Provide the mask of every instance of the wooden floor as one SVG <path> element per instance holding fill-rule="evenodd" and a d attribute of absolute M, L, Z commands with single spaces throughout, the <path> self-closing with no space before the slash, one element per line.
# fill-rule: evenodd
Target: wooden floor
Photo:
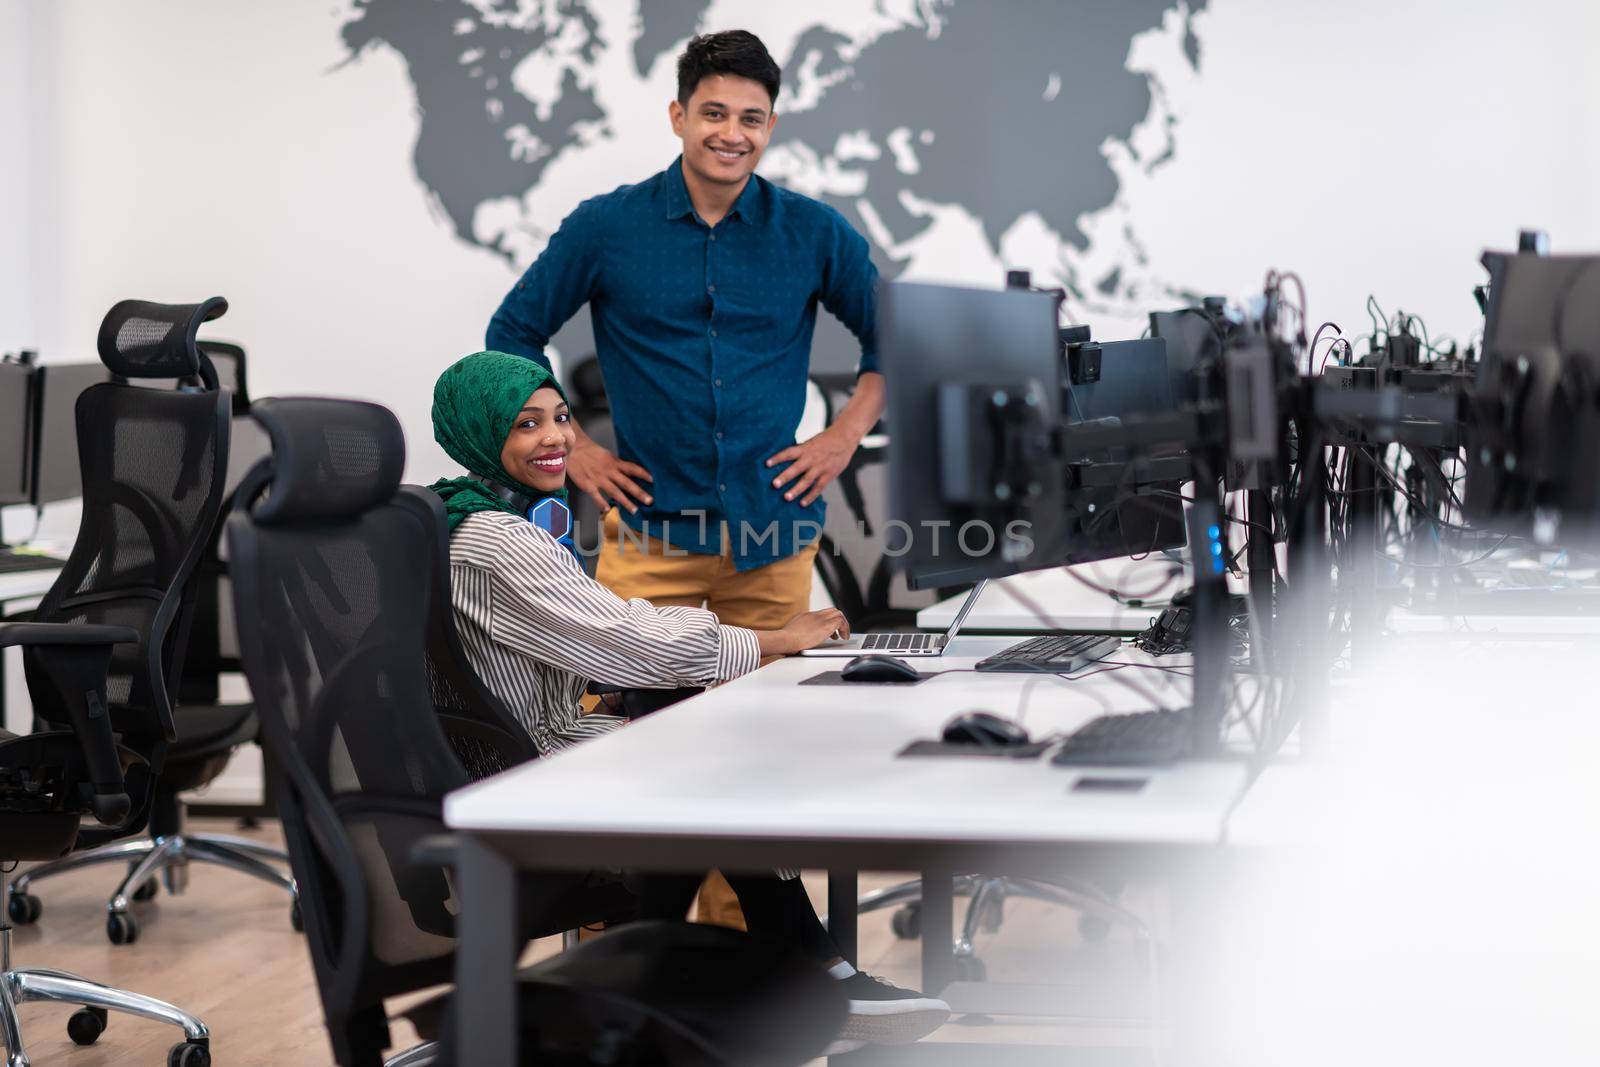
<path fill-rule="evenodd" d="M 314 1066 L 332 1063 L 304 939 L 291 928 L 288 903 L 279 889 L 230 871 L 195 865 L 185 894 L 134 906 L 142 932 L 131 946 L 113 947 L 104 934 L 104 904 L 121 870 L 110 866 L 67 874 L 38 883 L 33 890 L 44 901 L 40 924 L 15 931 L 13 966 L 53 968 L 167 1000 L 202 1018 L 211 1030 L 214 1061 L 219 1067 Z M 1000 931 L 980 936 L 978 948 L 993 982 L 1058 982 L 1087 989 L 1109 970 L 1125 970 L 1135 955 L 1131 938 L 1115 933 L 1103 944 L 1084 944 L 1078 936 L 1076 912 L 1024 900 L 1012 900 Z M 165 1064 L 167 1050 L 182 1037 L 176 1028 L 113 1014 L 107 1031 L 93 1047 L 76 1047 L 66 1035 L 67 1006 L 29 1004 L 20 1008 L 24 1038 L 34 1067 L 121 1067 Z M 996 1041 L 1075 1046 L 1142 1043 L 1138 1030 L 958 1016 L 930 1041 Z M 860 957 L 863 968 L 904 985 L 916 985 L 920 966 L 918 945 L 893 937 L 888 910 L 861 918 Z M 190 830 L 239 833 L 228 820 L 193 819 Z M 393 1026 L 398 1049 L 417 1040 L 406 1023 Z M 821 910 L 825 892 L 821 878 L 806 877 L 808 888 Z M 863 891 L 895 881 L 891 876 L 862 876 Z M 281 840 L 275 824 L 248 834 L 264 841 Z M 545 955 L 558 949 L 553 939 L 530 948 L 530 955 Z"/>

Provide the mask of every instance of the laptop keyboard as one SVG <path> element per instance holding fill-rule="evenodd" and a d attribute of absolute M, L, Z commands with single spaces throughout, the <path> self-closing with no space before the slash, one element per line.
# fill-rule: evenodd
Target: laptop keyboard
<path fill-rule="evenodd" d="M 861 647 L 862 651 L 875 652 L 902 652 L 921 651 L 933 648 L 940 635 L 921 633 L 869 633 L 863 637 Z"/>

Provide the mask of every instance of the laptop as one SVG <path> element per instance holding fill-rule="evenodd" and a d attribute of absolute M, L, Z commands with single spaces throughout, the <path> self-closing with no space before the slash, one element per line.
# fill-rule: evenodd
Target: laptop
<path fill-rule="evenodd" d="M 966 617 L 977 601 L 988 581 L 978 581 L 961 605 L 945 634 L 890 632 L 871 632 L 837 641 L 829 641 L 814 648 L 802 651 L 799 655 L 817 657 L 853 657 L 865 654 L 884 654 L 898 656 L 940 656 L 956 637 Z"/>

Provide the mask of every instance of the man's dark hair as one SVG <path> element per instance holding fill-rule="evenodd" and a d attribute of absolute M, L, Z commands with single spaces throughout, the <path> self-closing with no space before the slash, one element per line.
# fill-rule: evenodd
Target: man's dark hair
<path fill-rule="evenodd" d="M 770 98 L 775 103 L 780 87 L 780 69 L 758 37 L 745 30 L 730 30 L 692 37 L 678 61 L 678 101 L 685 107 L 702 78 L 720 75 L 743 77 L 758 82 L 767 90 Z"/>

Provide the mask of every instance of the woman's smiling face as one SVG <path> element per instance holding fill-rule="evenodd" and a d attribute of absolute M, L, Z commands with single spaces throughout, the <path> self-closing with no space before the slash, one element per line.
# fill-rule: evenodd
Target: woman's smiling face
<path fill-rule="evenodd" d="M 515 419 L 502 449 L 501 463 L 506 472 L 525 485 L 547 493 L 564 488 L 567 458 L 575 444 L 575 435 L 567 405 L 557 390 L 547 386 L 537 390 L 528 397 Z"/>

